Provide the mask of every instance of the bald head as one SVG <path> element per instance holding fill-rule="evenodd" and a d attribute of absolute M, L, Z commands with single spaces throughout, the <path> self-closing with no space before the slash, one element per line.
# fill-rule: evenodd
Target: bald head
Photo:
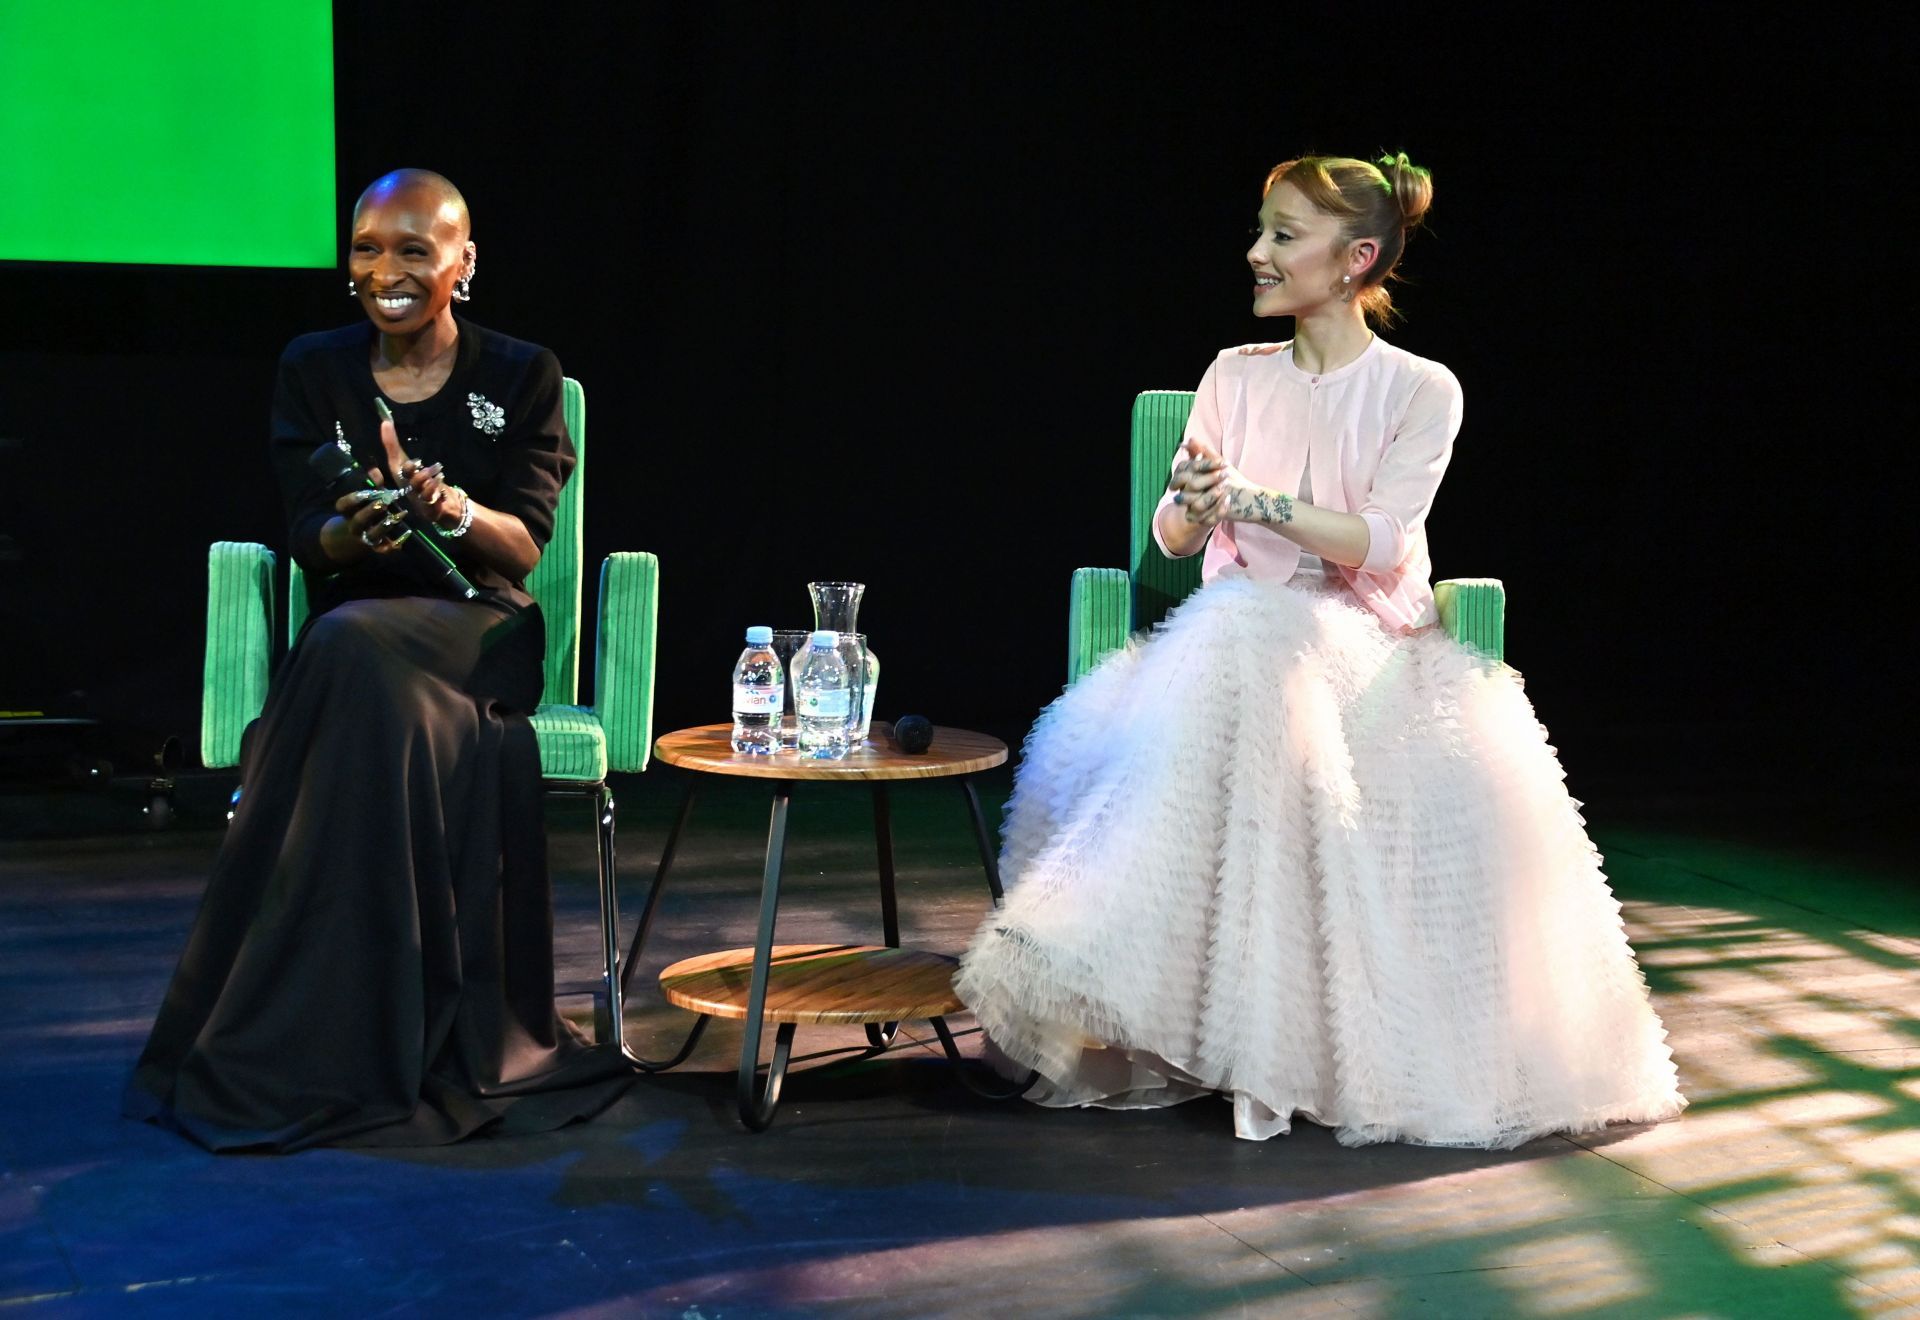
<path fill-rule="evenodd" d="M 466 299 L 477 261 L 466 202 L 450 181 L 431 170 L 404 169 L 391 172 L 371 183 L 355 204 L 348 253 L 351 285 L 368 316 L 385 336 L 407 339 L 437 326 L 450 337 L 457 333 L 449 304 Z"/>
<path fill-rule="evenodd" d="M 392 171 L 378 178 L 363 191 L 354 208 L 355 217 L 369 205 L 404 203 L 432 215 L 436 221 L 454 228 L 463 243 L 471 234 L 470 214 L 464 197 L 451 181 L 436 172 L 414 168 L 404 168 Z"/>

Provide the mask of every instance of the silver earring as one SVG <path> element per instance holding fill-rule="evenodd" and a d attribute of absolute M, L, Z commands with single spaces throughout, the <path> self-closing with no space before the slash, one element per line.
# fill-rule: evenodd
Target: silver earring
<path fill-rule="evenodd" d="M 464 303 L 471 301 L 470 285 L 471 275 L 463 275 L 457 282 L 451 295 L 453 299 Z"/>
<path fill-rule="evenodd" d="M 357 286 L 356 281 L 350 278 L 348 282 L 348 286 L 349 296 L 353 298 L 357 298 Z"/>

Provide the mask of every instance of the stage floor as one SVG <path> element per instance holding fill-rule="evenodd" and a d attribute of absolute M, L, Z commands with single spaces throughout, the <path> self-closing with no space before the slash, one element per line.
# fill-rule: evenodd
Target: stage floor
<path fill-rule="evenodd" d="M 0 1305 L 18 1314 L 873 1316 L 1823 1316 L 1920 1314 L 1920 929 L 1906 797 L 1814 804 L 1742 798 L 1588 808 L 1693 1104 L 1678 1121 L 1490 1153 L 1387 1146 L 1348 1150 L 1310 1123 L 1265 1145 L 1234 1140 L 1228 1106 L 1211 1100 L 1157 1112 L 1054 1111 L 977 1099 L 959 1087 L 928 1034 L 882 1058 L 820 1071 L 820 1059 L 797 1064 L 773 1129 L 748 1136 L 732 1113 L 738 1025 L 717 1021 L 687 1067 L 637 1086 L 598 1121 L 550 1135 L 421 1151 L 214 1158 L 164 1132 L 117 1118 L 118 1093 L 179 951 L 217 835 L 187 816 L 169 833 L 115 832 L 105 803 L 91 833 L 0 844 Z M 706 792 L 682 852 L 628 1018 L 642 1052 L 668 1050 L 689 1019 L 660 1002 L 651 976 L 669 960 L 751 940 L 766 801 L 746 784 Z M 802 791 L 796 798 L 780 938 L 872 942 L 879 932 L 868 817 L 860 794 Z M 957 952 L 988 904 L 959 795 L 932 783 L 894 792 L 903 931 L 909 944 Z M 591 839 L 578 803 L 552 803 L 563 976 L 586 978 L 595 966 Z M 620 784 L 622 864 L 629 928 L 679 794 L 671 771 Z M 6 809 L 50 836 L 72 799 L 13 795 Z M 796 1056 L 855 1046 L 859 1029 L 801 1028 Z"/>

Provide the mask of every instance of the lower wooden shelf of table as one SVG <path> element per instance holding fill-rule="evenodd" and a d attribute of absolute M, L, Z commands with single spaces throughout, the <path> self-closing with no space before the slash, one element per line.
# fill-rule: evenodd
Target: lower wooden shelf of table
<path fill-rule="evenodd" d="M 774 945 L 768 966 L 764 1019 L 778 1023 L 840 1024 L 889 1023 L 929 1020 L 963 1009 L 951 986 L 957 959 L 923 950 L 838 944 Z M 746 947 L 699 955 L 670 965 L 660 973 L 660 985 L 668 1001 L 692 1012 L 738 1020 L 747 1017 L 755 949 Z"/>

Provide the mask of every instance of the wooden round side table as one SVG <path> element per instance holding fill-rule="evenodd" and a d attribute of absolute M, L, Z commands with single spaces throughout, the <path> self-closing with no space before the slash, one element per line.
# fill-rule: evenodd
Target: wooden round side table
<path fill-rule="evenodd" d="M 812 760 L 792 752 L 752 755 L 732 751 L 729 723 L 678 730 L 656 739 L 655 756 L 688 773 L 680 810 L 655 873 L 620 979 L 623 991 L 640 956 L 703 775 L 757 779 L 769 783 L 773 798 L 755 945 L 682 960 L 661 972 L 661 986 L 669 1001 L 700 1015 L 678 1053 L 665 1060 L 630 1059 L 643 1070 L 660 1071 L 686 1060 L 712 1016 L 745 1023 L 736 1092 L 741 1120 L 750 1131 L 765 1130 L 775 1114 L 796 1025 L 803 1023 L 864 1023 L 873 1050 L 887 1049 L 901 1021 L 931 1021 L 951 1061 L 963 1063 L 943 1016 L 962 1007 L 950 988 L 954 957 L 900 947 L 888 786 L 898 780 L 949 779 L 964 793 L 989 890 L 996 904 L 1002 896 L 996 854 L 971 776 L 1006 763 L 1009 749 L 997 738 L 963 729 L 936 727 L 929 750 L 910 755 L 892 747 L 890 726 L 876 721 L 871 740 L 839 760 Z M 884 945 L 773 945 L 790 799 L 799 782 L 865 784 L 872 793 Z M 777 1023 L 774 1055 L 762 1084 L 758 1062 L 763 1026 Z"/>

